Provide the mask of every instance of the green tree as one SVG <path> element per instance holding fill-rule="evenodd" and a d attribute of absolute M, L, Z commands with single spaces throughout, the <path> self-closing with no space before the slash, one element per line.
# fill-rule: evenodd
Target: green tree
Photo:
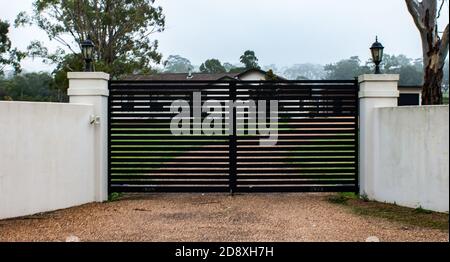
<path fill-rule="evenodd" d="M 258 59 L 256 56 L 254 51 L 248 50 L 244 52 L 244 53 L 240 58 L 240 62 L 245 65 L 245 69 L 260 69 L 260 67 L 258 64 Z"/>
<path fill-rule="evenodd" d="M 247 70 L 245 67 L 233 67 L 235 68 L 231 68 L 231 69 L 227 71 L 230 73 L 238 73 L 238 74 L 243 72 Z"/>
<path fill-rule="evenodd" d="M 20 61 L 25 57 L 24 53 L 19 51 L 15 48 L 11 48 L 11 42 L 8 36 L 9 30 L 9 23 L 5 21 L 0 20 L 0 75 L 4 75 L 4 71 L 7 66 L 11 66 L 17 74 L 21 71 L 20 65 Z"/>
<path fill-rule="evenodd" d="M 164 63 L 164 72 L 173 73 L 187 73 L 194 68 L 189 60 L 185 58 L 178 55 L 170 55 L 166 61 Z"/>
<path fill-rule="evenodd" d="M 267 81 L 274 81 L 278 80 L 278 76 L 274 74 L 273 70 L 271 69 L 270 69 L 266 72 L 265 79 Z"/>
<path fill-rule="evenodd" d="M 227 72 L 231 72 L 233 70 L 237 69 L 238 67 L 230 63 L 226 62 L 223 64 L 223 65 L 226 71 Z"/>
<path fill-rule="evenodd" d="M 5 91 L 6 84 L 8 80 L 5 79 L 3 75 L 0 75 L 0 101 L 5 100 L 9 100 L 7 96 L 6 89 Z"/>
<path fill-rule="evenodd" d="M 155 0 L 80 0 L 76 1 L 70 0 L 33 0 L 33 12 L 30 16 L 23 11 L 18 15 L 15 22 L 16 26 L 34 24 L 46 32 L 50 39 L 59 43 L 61 47 L 55 52 L 51 54 L 41 42 L 33 41 L 28 48 L 29 54 L 35 57 L 42 57 L 46 62 L 58 64 L 58 68 L 65 70 L 81 70 L 82 60 L 80 43 L 89 37 L 95 43 L 95 69 L 110 73 L 113 78 L 121 75 L 133 73 L 145 73 L 151 71 L 152 63 L 159 63 L 161 59 L 161 54 L 157 52 L 158 42 L 150 37 L 153 33 L 163 31 L 165 26 L 165 17 L 162 12 L 162 8 L 154 4 Z"/>
<path fill-rule="evenodd" d="M 303 63 L 305 64 L 295 64 L 291 66 L 284 68 L 282 72 L 282 75 L 288 79 L 306 80 L 310 79 L 313 80 L 317 80 L 324 79 L 326 74 L 325 75 L 324 67 L 323 65 L 307 63 Z M 305 79 L 302 78 L 307 78 Z"/>
<path fill-rule="evenodd" d="M 49 73 L 43 72 L 38 73 L 29 73 L 21 75 L 16 75 L 10 79 L 0 81 L 0 93 L 3 93 L 1 98 L 5 100 L 28 101 L 46 101 L 50 102 L 54 101 L 58 101 L 58 92 L 53 87 L 53 77 Z"/>
<path fill-rule="evenodd" d="M 68 101 L 67 93 L 66 91 L 68 87 L 69 83 L 67 76 L 67 72 L 77 71 L 83 67 L 83 61 L 78 58 L 80 57 L 76 54 L 67 54 L 57 65 L 53 73 L 54 79 L 53 86 L 55 90 L 57 90 L 58 97 L 57 101 L 64 102 Z"/>
<path fill-rule="evenodd" d="M 397 72 L 397 70 L 391 73 L 397 73 L 400 75 L 400 79 L 399 83 L 400 85 L 411 86 L 415 86 L 422 85 L 423 77 L 423 71 L 418 71 L 415 67 L 411 65 L 401 67 Z"/>
<path fill-rule="evenodd" d="M 411 65 L 413 60 L 409 58 L 404 55 L 401 54 L 397 56 L 393 55 L 385 54 L 383 58 L 382 65 L 385 71 L 390 72 L 394 71 L 399 68 Z"/>
<path fill-rule="evenodd" d="M 334 64 L 329 64 L 324 67 L 326 74 L 326 79 L 341 80 L 353 79 L 358 76 L 363 74 L 371 72 L 369 67 L 361 65 L 361 62 L 358 56 L 354 56 L 347 59 L 342 60 Z"/>
<path fill-rule="evenodd" d="M 210 60 L 206 60 L 200 67 L 200 72 L 205 73 L 224 73 L 227 71 L 218 59 L 208 59 Z"/>
<path fill-rule="evenodd" d="M 420 59 L 416 60 L 411 59 L 401 54 L 397 56 L 393 55 L 385 54 L 382 64 L 384 73 L 395 74 L 400 74 L 400 80 L 399 84 L 409 86 L 418 85 L 422 85 L 423 73 L 422 69 L 422 64 Z"/>

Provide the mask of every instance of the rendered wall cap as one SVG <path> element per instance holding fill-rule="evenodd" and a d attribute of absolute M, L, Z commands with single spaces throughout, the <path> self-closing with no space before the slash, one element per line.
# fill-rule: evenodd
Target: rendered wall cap
<path fill-rule="evenodd" d="M 102 72 L 68 72 L 67 76 L 69 80 L 69 84 L 68 95 L 72 97 L 77 96 L 108 96 L 109 94 L 108 86 L 109 74 Z"/>
<path fill-rule="evenodd" d="M 358 77 L 358 81 L 359 83 L 366 82 L 384 82 L 399 81 L 400 79 L 400 75 L 398 74 L 365 74 Z"/>
<path fill-rule="evenodd" d="M 384 91 L 385 90 L 380 91 L 374 90 L 363 90 L 359 92 L 359 98 L 396 98 L 400 97 L 400 93 L 398 90 L 394 90 L 388 91 L 390 90 Z"/>
<path fill-rule="evenodd" d="M 94 80 L 92 79 L 104 80 L 108 81 L 110 79 L 110 75 L 106 73 L 102 72 L 68 72 L 67 76 L 69 80 L 70 79 L 79 79 Z"/>

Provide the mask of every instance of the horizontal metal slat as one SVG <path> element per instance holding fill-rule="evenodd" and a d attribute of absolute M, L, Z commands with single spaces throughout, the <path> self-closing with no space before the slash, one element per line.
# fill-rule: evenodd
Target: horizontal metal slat
<path fill-rule="evenodd" d="M 348 174 L 352 174 L 356 173 L 354 168 L 348 169 L 308 169 L 273 169 L 275 168 L 269 169 L 264 169 L 260 168 L 262 169 L 256 169 L 238 170 L 237 173 L 242 175 L 247 174 L 344 174 L 342 173 Z"/>
<path fill-rule="evenodd" d="M 266 193 L 270 192 L 273 193 L 296 192 L 354 192 L 357 190 L 357 186 L 299 186 L 238 186 L 235 192 L 246 193 Z"/>
<path fill-rule="evenodd" d="M 248 185 L 262 185 L 266 186 L 287 185 L 295 186 L 298 185 L 328 185 L 332 186 L 345 185 L 354 185 L 356 181 L 354 179 L 348 180 L 349 179 L 345 180 L 292 180 L 262 180 L 252 181 L 242 180 L 238 180 L 238 184 L 243 186 Z"/>
<path fill-rule="evenodd" d="M 169 179 L 174 180 L 187 180 L 191 179 L 210 180 L 219 179 L 223 180 L 225 179 L 229 179 L 229 175 L 191 175 L 188 174 L 184 175 L 112 175 L 110 178 L 114 180 L 119 179 L 131 180 L 135 179 L 148 180 L 165 180 Z"/>
<path fill-rule="evenodd" d="M 194 152 L 190 151 L 188 152 L 184 151 L 174 152 L 133 152 L 135 153 L 125 152 L 115 151 L 110 153 L 110 155 L 114 160 L 117 156 L 118 158 L 125 157 L 178 157 L 182 156 L 201 157 L 228 157 L 229 153 L 228 151 L 218 152 Z"/>
<path fill-rule="evenodd" d="M 199 140 L 185 141 L 167 141 L 169 140 L 163 141 L 118 141 L 113 139 L 110 143 L 112 146 L 117 145 L 156 145 L 162 145 L 178 147 L 181 146 L 193 146 L 191 147 L 210 145 L 228 145 L 229 143 L 230 142 L 224 140 L 218 141 Z"/>
<path fill-rule="evenodd" d="M 132 179 L 149 180 L 183 180 L 198 179 L 202 180 L 225 179 L 229 179 L 228 173 L 227 175 L 112 175 L 111 179 L 115 180 L 117 179 L 134 180 Z M 356 175 L 339 175 L 341 174 L 333 175 L 325 175 L 321 174 L 315 175 L 288 175 L 284 174 L 276 175 L 244 175 L 238 174 L 236 179 L 248 179 L 246 180 L 254 179 L 252 180 L 259 179 L 318 179 L 316 180 L 325 179 L 354 179 Z"/>
<path fill-rule="evenodd" d="M 168 159 L 166 158 L 130 158 L 118 157 L 114 157 L 111 159 L 111 163 L 115 164 L 116 163 L 124 163 L 122 162 L 131 163 L 175 163 L 173 162 L 180 163 L 207 163 L 213 162 L 215 163 L 219 162 L 228 164 L 229 160 L 229 157 L 219 158 L 206 157 L 196 158 L 192 158 L 189 153 L 187 153 L 182 157 L 187 157 L 185 158 L 179 158 L 181 157 Z"/>
<path fill-rule="evenodd" d="M 142 186 L 159 185 L 187 185 L 192 186 L 213 185 L 218 185 L 227 186 L 229 182 L 228 180 L 187 180 L 165 181 L 150 181 L 128 180 L 122 180 L 124 181 L 116 180 L 115 179 L 111 182 L 116 185 L 138 185 Z"/>
<path fill-rule="evenodd" d="M 121 193 L 134 192 L 149 193 L 153 192 L 170 193 L 175 193 L 184 192 L 188 193 L 193 192 L 211 193 L 220 192 L 229 192 L 229 187 L 219 186 L 201 187 L 203 186 L 195 187 L 190 186 L 182 187 L 173 187 L 175 186 L 167 187 L 147 187 L 131 186 L 127 186 L 117 185 L 111 184 L 111 191 Z"/>
<path fill-rule="evenodd" d="M 145 151 L 146 152 L 150 151 L 155 152 L 155 151 L 166 152 L 170 151 L 173 152 L 185 152 L 190 151 L 188 152 L 203 151 L 219 151 L 228 152 L 228 146 L 218 147 L 220 146 L 213 146 L 195 147 L 183 145 L 175 145 L 170 147 L 164 146 L 150 146 L 152 145 L 142 146 L 141 144 L 135 145 L 131 145 L 125 144 L 127 145 L 111 145 L 112 147 L 112 151 L 118 151 L 137 152 L 141 152 Z"/>
<path fill-rule="evenodd" d="M 173 161 L 169 163 L 135 163 L 131 162 L 125 163 L 126 162 L 117 163 L 113 162 L 109 165 L 112 169 L 116 170 L 120 168 L 148 168 L 161 169 L 161 171 L 172 168 L 187 169 L 189 168 L 193 170 L 200 169 L 225 169 L 229 168 L 229 163 L 213 163 L 215 164 L 207 163 L 194 163 L 196 162 L 188 163 L 172 163 Z M 338 166 L 338 164 L 335 165 Z"/>
<path fill-rule="evenodd" d="M 300 125 L 304 123 L 330 123 L 328 122 L 337 123 L 344 122 L 355 121 L 355 116 L 339 117 L 327 117 L 319 118 L 321 117 L 312 118 L 310 116 L 303 118 L 299 119 L 295 119 L 295 123 L 294 121 L 287 122 L 291 125 L 296 125 L 297 123 Z M 131 124 L 136 125 L 143 124 L 141 125 L 152 124 L 162 124 L 166 123 L 170 124 L 173 119 L 168 117 L 167 119 L 111 119 L 111 123 L 112 127 Z M 283 122 L 279 123 L 283 125 Z"/>
<path fill-rule="evenodd" d="M 311 163 L 304 162 L 296 164 L 290 163 L 266 163 L 262 164 L 258 163 L 249 163 L 243 164 L 237 163 L 236 166 L 239 171 L 246 171 L 246 169 L 254 169 L 262 171 L 264 170 L 276 168 L 283 172 L 281 169 L 290 168 L 319 168 L 325 170 L 328 168 L 338 168 L 343 167 L 354 168 L 356 164 L 354 163 L 314 163 L 312 160 Z"/>
<path fill-rule="evenodd" d="M 217 169 L 197 169 L 193 170 L 183 169 L 163 169 L 165 170 L 157 169 L 146 169 L 142 168 L 138 169 L 128 169 L 122 168 L 118 170 L 113 169 L 111 170 L 111 174 L 113 175 L 118 174 L 116 175 L 123 174 L 228 174 L 228 168 L 227 170 Z"/>
<path fill-rule="evenodd" d="M 172 162 L 180 163 L 184 163 L 188 162 L 195 163 L 224 162 L 228 163 L 229 159 L 228 157 L 220 158 L 205 157 L 197 158 L 193 158 L 187 153 L 181 159 L 180 157 L 171 159 L 163 158 L 136 158 L 114 157 L 111 160 L 112 163 L 124 163 L 122 162 L 131 163 L 174 163 Z M 350 158 L 290 158 L 269 158 L 265 157 L 261 158 L 249 157 L 245 158 L 240 156 L 237 160 L 238 164 L 251 163 L 264 163 L 268 162 L 273 163 L 282 163 L 305 162 L 345 162 L 354 161 L 354 157 Z"/>
<path fill-rule="evenodd" d="M 354 145 L 355 141 L 342 141 L 338 140 L 330 141 L 298 141 L 300 140 L 294 141 L 289 141 L 285 140 L 279 141 L 272 140 L 264 141 L 258 141 L 238 140 L 236 145 L 249 146 L 253 146 L 257 147 L 259 146 L 261 142 L 273 142 L 278 146 L 286 145 L 293 146 L 299 146 L 303 145 L 314 146 L 326 146 L 333 145 L 346 146 L 350 146 Z"/>

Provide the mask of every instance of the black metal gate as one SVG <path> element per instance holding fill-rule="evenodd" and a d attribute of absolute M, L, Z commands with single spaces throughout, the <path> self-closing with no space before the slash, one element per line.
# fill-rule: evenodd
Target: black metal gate
<path fill-rule="evenodd" d="M 219 81 L 215 82 L 193 81 L 110 81 L 109 114 L 109 192 L 337 192 L 358 190 L 358 83 L 353 81 L 279 81 L 275 82 L 247 81 Z M 269 108 L 270 100 L 277 101 L 276 110 Z M 171 123 L 181 134 L 172 134 Z M 279 115 L 270 115 L 277 110 Z M 271 121 L 279 125 L 270 126 Z"/>

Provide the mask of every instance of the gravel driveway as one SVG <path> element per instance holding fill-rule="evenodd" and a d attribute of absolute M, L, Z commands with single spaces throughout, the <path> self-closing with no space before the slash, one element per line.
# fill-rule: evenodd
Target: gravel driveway
<path fill-rule="evenodd" d="M 226 194 L 151 194 L 149 195 L 128 195 L 119 201 L 100 204 L 92 204 L 24 218 L 0 221 L 0 241 L 63 241 L 74 236 L 82 241 L 366 241 L 367 238 L 375 236 L 382 241 L 448 241 L 448 231 L 409 227 L 382 219 L 355 215 L 348 208 L 327 202 L 328 194 L 256 194 L 231 196 Z"/>

